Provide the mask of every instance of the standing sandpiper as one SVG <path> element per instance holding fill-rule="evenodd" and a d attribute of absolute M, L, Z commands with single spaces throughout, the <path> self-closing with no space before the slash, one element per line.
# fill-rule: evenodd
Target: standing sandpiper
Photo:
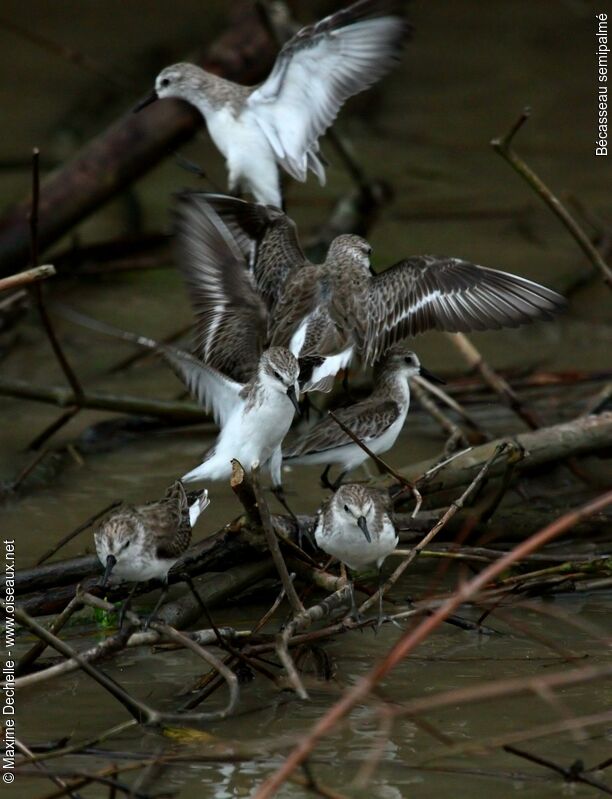
<path fill-rule="evenodd" d="M 415 375 L 421 375 L 434 382 L 444 382 L 422 366 L 416 354 L 409 349 L 405 343 L 399 343 L 389 350 L 374 372 L 374 390 L 367 398 L 336 411 L 337 417 L 362 441 L 376 454 L 382 454 L 393 446 L 403 426 L 409 409 L 410 399 L 409 378 Z M 285 462 L 301 464 L 327 464 L 320 480 L 325 488 L 337 489 L 346 473 L 366 461 L 368 454 L 354 442 L 331 417 L 326 417 L 316 424 L 283 453 Z M 333 485 L 329 481 L 328 475 L 332 464 L 340 464 L 342 471 Z"/>
<path fill-rule="evenodd" d="M 392 505 L 387 492 L 357 484 L 347 484 L 342 486 L 322 506 L 319 512 L 315 529 L 315 539 L 318 546 L 326 553 L 337 558 L 352 571 L 359 571 L 376 563 L 379 573 L 379 588 L 382 580 L 381 568 L 385 559 L 396 547 L 399 540 L 391 517 Z M 352 615 L 359 620 L 355 599 L 353 582 L 351 582 Z M 379 597 L 378 627 L 384 620 L 382 606 L 382 591 Z"/>
<path fill-rule="evenodd" d="M 398 57 L 409 27 L 401 16 L 389 12 L 389 0 L 360 0 L 351 6 L 298 31 L 282 48 L 268 78 L 258 87 L 246 87 L 219 77 L 191 64 L 181 63 L 167 67 L 157 76 L 154 92 L 137 106 L 137 111 L 159 98 L 180 98 L 194 105 L 204 117 L 212 140 L 226 159 L 230 192 L 249 191 L 258 201 L 280 207 L 282 203 L 278 165 L 299 181 L 305 182 L 308 170 L 312 171 L 323 185 L 325 181 L 324 163 L 319 153 L 319 138 L 333 122 L 340 108 L 347 99 L 375 83 L 390 69 Z"/>
<path fill-rule="evenodd" d="M 162 499 L 138 506 L 124 504 L 113 511 L 97 525 L 94 534 L 95 545 L 99 560 L 105 568 L 102 586 L 112 578 L 135 583 L 122 609 L 123 617 L 138 583 L 153 579 L 162 581 L 162 593 L 147 621 L 154 618 L 166 595 L 168 588 L 168 573 L 190 544 L 193 528 L 203 510 L 209 505 L 208 492 L 203 490 L 187 494 L 181 481 L 177 480 Z"/>

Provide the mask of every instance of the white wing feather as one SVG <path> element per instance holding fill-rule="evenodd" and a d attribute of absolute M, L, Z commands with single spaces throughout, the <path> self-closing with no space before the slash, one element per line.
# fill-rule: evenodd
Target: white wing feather
<path fill-rule="evenodd" d="M 308 168 L 324 179 L 324 172 L 316 154 L 318 150 L 317 140 L 333 122 L 340 108 L 347 98 L 369 87 L 387 72 L 397 57 L 406 28 L 405 20 L 398 16 L 381 16 L 358 21 L 336 29 L 329 29 L 333 18 L 328 18 L 309 29 L 303 29 L 282 49 L 267 80 L 249 96 L 247 104 L 270 143 L 278 160 L 294 178 L 304 182 Z"/>

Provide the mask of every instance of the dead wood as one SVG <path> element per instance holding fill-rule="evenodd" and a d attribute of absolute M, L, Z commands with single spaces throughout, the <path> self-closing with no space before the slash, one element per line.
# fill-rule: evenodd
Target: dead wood
<path fill-rule="evenodd" d="M 193 136 L 202 124 L 200 113 L 183 102 L 166 100 L 147 109 L 146 113 L 134 114 L 130 110 L 96 138 L 83 147 L 69 163 L 46 178 L 40 188 L 40 203 L 38 231 L 41 252 L 120 191 L 144 174 L 176 148 Z M 261 25 L 257 12 L 249 2 L 232 3 L 231 28 L 208 48 L 208 54 L 199 62 L 204 68 L 229 79 L 244 83 L 255 83 L 264 78 L 272 64 L 276 48 Z M 30 231 L 27 217 L 30 205 L 29 198 L 7 212 L 0 220 L 0 276 L 28 265 L 30 251 Z"/>
<path fill-rule="evenodd" d="M 437 460 L 432 459 L 405 467 L 402 471 L 409 479 L 416 480 L 421 493 L 429 494 L 469 483 L 503 441 L 513 441 L 523 452 L 522 457 L 516 464 L 517 471 L 522 472 L 537 466 L 562 460 L 570 456 L 604 451 L 612 447 L 612 412 L 606 412 L 596 416 L 588 416 L 537 430 L 501 438 L 471 449 L 449 460 L 445 465 L 429 478 L 418 479 L 435 465 Z M 499 461 L 491 467 L 490 476 L 502 474 L 506 463 Z"/>
<path fill-rule="evenodd" d="M 69 389 L 57 386 L 53 387 L 41 386 L 17 379 L 0 379 L 0 395 L 32 400 L 61 407 L 71 407 L 75 405 L 85 409 L 100 410 L 140 415 L 147 415 L 184 422 L 210 422 L 210 417 L 200 405 L 183 401 L 177 402 L 139 397 L 114 395 L 104 392 L 87 390 L 80 398 L 75 397 L 74 392 Z"/>
<path fill-rule="evenodd" d="M 43 265 L 0 279 L 0 292 L 21 287 L 47 278 L 56 274 L 55 266 L 48 264 Z"/>

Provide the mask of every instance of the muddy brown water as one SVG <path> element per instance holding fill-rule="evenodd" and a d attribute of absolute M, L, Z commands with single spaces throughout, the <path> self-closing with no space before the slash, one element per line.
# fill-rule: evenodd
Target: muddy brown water
<path fill-rule="evenodd" d="M 397 196 L 371 235 L 378 267 L 412 253 L 443 252 L 523 274 L 563 290 L 590 267 L 561 226 L 491 149 L 487 141 L 506 130 L 527 102 L 534 115 L 517 139 L 517 148 L 557 191 L 573 193 L 592 211 L 609 220 L 610 162 L 594 158 L 595 110 L 594 14 L 604 6 L 588 2 L 446 2 L 414 4 L 411 13 L 418 32 L 399 69 L 376 91 L 351 103 L 338 124 L 369 172 L 391 182 Z M 4 1 L 2 15 L 47 37 L 88 53 L 107 70 L 133 79 L 137 90 L 116 94 L 91 75 L 0 28 L 0 102 L 3 107 L 0 182 L 0 202 L 7 205 L 28 190 L 29 174 L 15 165 L 36 144 L 51 161 L 61 161 L 142 93 L 160 65 L 182 56 L 213 37 L 223 24 L 225 4 L 184 1 L 176 8 L 151 0 L 144 7 L 121 3 Z M 322 783 L 353 797 L 459 797 L 471 799 L 491 790 L 499 799 L 595 795 L 587 786 L 565 785 L 554 775 L 497 749 L 489 753 L 455 754 L 412 720 L 398 719 L 380 748 L 380 761 L 367 788 L 353 781 L 380 738 L 374 705 L 357 707 L 345 726 L 323 739 L 311 762 Z M 499 678 L 544 675 L 564 665 L 548 642 L 593 664 L 609 662 L 610 652 L 591 628 L 609 636 L 612 596 L 603 593 L 567 595 L 490 622 L 503 635 L 482 637 L 444 625 L 384 682 L 385 697 L 398 701 Z M 344 634 L 325 646 L 336 667 L 331 683 L 310 682 L 311 702 L 303 703 L 274 691 L 262 678 L 243 686 L 239 715 L 204 727 L 208 740 L 239 752 L 257 742 L 264 754 L 257 762 L 189 763 L 164 770 L 155 787 L 192 797 L 247 797 L 343 689 L 368 670 L 400 633 L 385 626 L 376 638 L 371 632 Z M 18 566 L 29 566 L 55 539 L 115 498 L 140 501 L 155 497 L 178 475 L 192 466 L 209 441 L 195 429 L 137 440 L 70 464 L 51 480 L 42 479 L 0 508 L 2 536 L 16 539 Z M 474 337 L 494 366 L 602 370 L 610 368 L 612 305 L 607 289 L 598 280 L 574 293 L 568 314 L 554 323 Z M 125 328 L 163 337 L 190 317 L 178 275 L 168 269 L 62 282 L 48 288 L 51 296 Z M 561 720 L 566 712 L 588 716 L 612 705 L 611 684 L 581 685 L 559 692 L 562 702 L 552 706 L 539 697 L 451 708 L 431 714 L 427 720 L 459 746 Z M 63 738 L 85 739 L 124 720 L 127 714 L 83 675 L 74 674 L 18 695 L 18 735 L 27 743 Z M 173 377 L 151 359 L 117 376 L 104 373 L 132 350 L 58 320 L 68 355 L 86 387 L 172 399 L 181 389 Z M 195 181 L 168 160 L 138 184 L 132 198 L 113 202 L 79 229 L 81 242 L 111 237 L 128 228 L 137 199 L 146 230 L 166 226 L 171 191 Z M 131 650 L 107 668 L 110 674 L 152 705 L 168 708 L 203 669 L 191 655 Z M 0 478 L 9 479 L 28 460 L 22 448 L 59 413 L 51 406 L 1 399 Z M 2 374 L 44 384 L 63 382 L 39 327 L 30 318 L 18 327 L 19 346 L 2 350 Z M 589 767 L 607 758 L 612 750 L 612 728 L 600 725 L 582 735 L 567 733 L 524 743 L 524 747 L 566 766 L 581 757 Z M 289 205 L 302 230 L 313 230 L 350 182 L 339 166 L 331 164 L 325 191 L 313 183 L 290 186 Z M 416 409 L 388 460 L 396 467 L 437 453 L 444 442 L 435 426 Z M 119 763 L 123 752 L 150 753 L 168 749 L 195 757 L 198 745 L 131 729 L 104 744 Z M 284 476 L 295 510 L 312 513 L 322 497 L 315 469 L 293 469 Z M 196 532 L 196 539 L 217 529 L 240 510 L 227 486 L 212 485 L 210 506 Z M 430 334 L 414 344 L 425 364 L 433 370 L 459 372 L 464 366 L 442 337 Z M 246 603 L 215 610 L 217 623 L 247 629 L 262 615 L 271 596 L 258 594 Z M 391 595 L 397 602 L 426 593 L 434 566 L 422 560 Z M 184 149 L 185 154 L 205 164 L 215 182 L 224 184 L 224 165 L 203 136 Z M 41 796 L 50 784 L 20 776 L 10 791 L 19 798 Z M 107 413 L 81 413 L 57 438 L 69 441 Z M 75 645 L 90 644 L 102 635 L 88 620 L 69 631 Z M 481 409 L 495 433 L 522 429 L 507 415 L 495 418 L 492 406 Z M 74 757 L 64 764 L 77 769 L 101 768 L 110 758 Z M 65 556 L 92 550 L 88 535 L 65 548 Z M 279 796 L 305 796 L 303 789 L 288 784 Z M 84 790 L 86 797 L 108 796 L 106 787 Z M 569 625 L 551 611 L 579 623 Z M 223 701 L 220 691 L 210 707 Z"/>

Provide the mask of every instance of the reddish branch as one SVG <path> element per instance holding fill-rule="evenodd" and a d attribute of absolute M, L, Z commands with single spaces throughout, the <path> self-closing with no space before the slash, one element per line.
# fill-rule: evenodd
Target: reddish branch
<path fill-rule="evenodd" d="M 408 630 L 380 663 L 356 683 L 313 727 L 290 754 L 284 763 L 260 788 L 253 799 L 268 799 L 274 795 L 296 768 L 305 761 L 321 738 L 328 733 L 361 701 L 374 689 L 377 684 L 463 603 L 468 600 L 514 563 L 533 552 L 571 528 L 584 518 L 612 504 L 612 490 L 557 519 L 485 569 L 464 585 L 435 611 L 412 630 Z"/>

